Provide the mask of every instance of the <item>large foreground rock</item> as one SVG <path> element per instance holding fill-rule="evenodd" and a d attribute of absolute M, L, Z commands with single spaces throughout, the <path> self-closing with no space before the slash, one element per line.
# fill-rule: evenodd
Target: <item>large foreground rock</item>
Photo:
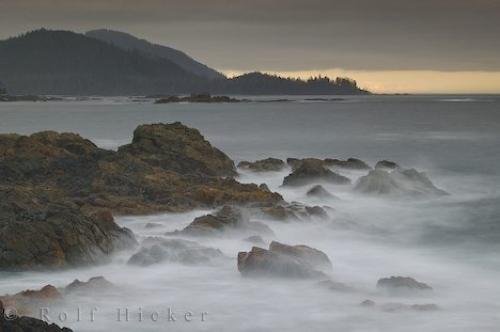
<path fill-rule="evenodd" d="M 312 160 L 303 160 L 298 167 L 296 167 L 292 173 L 284 178 L 283 186 L 300 186 L 309 184 L 315 182 L 323 182 L 321 181 L 337 184 L 350 184 L 350 179 L 341 175 L 337 174 L 326 168 L 324 166 L 322 161 Z"/>
<path fill-rule="evenodd" d="M 196 242 L 179 239 L 166 239 L 155 237 L 151 237 L 144 240 L 139 251 L 136 253 L 129 259 L 128 264 L 132 265 L 147 266 L 164 262 L 173 262 L 191 265 L 196 264 L 210 264 L 215 260 L 224 257 L 223 253 L 218 249 L 202 246 Z"/>
<path fill-rule="evenodd" d="M 292 246 L 286 245 L 276 242 L 272 242 L 268 250 L 254 246 L 250 252 L 238 252 L 238 269 L 243 276 L 254 276 L 259 277 L 268 276 L 294 278 L 308 278 L 325 277 L 324 273 L 319 271 L 319 269 L 330 268 L 331 264 L 327 256 L 320 251 L 303 245 L 297 246 Z"/>
<path fill-rule="evenodd" d="M 163 211 L 184 211 L 196 208 L 213 208 L 228 204 L 245 205 L 249 204 L 272 205 L 284 200 L 279 194 L 261 189 L 256 184 L 241 184 L 229 176 L 236 174 L 233 162 L 223 153 L 210 145 L 197 130 L 186 127 L 179 123 L 140 126 L 134 133 L 133 142 L 114 151 L 100 149 L 90 141 L 72 133 L 41 132 L 26 136 L 10 134 L 0 136 L 0 269 L 58 268 L 95 263 L 133 242 L 133 238 L 130 232 L 117 226 L 114 222 L 111 213 L 124 214 L 142 214 Z M 107 209 L 112 212 L 101 212 Z"/>
<path fill-rule="evenodd" d="M 130 247 L 136 243 L 133 234 L 128 229 L 119 227 L 114 221 L 112 215 L 105 211 L 98 211 L 90 215 L 81 211 L 78 205 L 61 197 L 55 198 L 52 192 L 38 191 L 19 187 L 13 188 L 0 186 L 0 269 L 7 270 L 58 268 L 98 263 L 104 260 L 115 251 Z"/>
<path fill-rule="evenodd" d="M 254 162 L 243 161 L 238 164 L 238 168 L 250 170 L 256 172 L 281 171 L 285 167 L 285 163 L 281 159 L 271 158 L 266 158 L 268 159 L 258 160 Z"/>
<path fill-rule="evenodd" d="M 251 221 L 247 211 L 237 207 L 231 206 L 225 206 L 213 214 L 210 214 L 195 218 L 192 223 L 191 223 L 183 229 L 172 233 L 168 233 L 168 235 L 208 236 L 219 236 L 225 234 L 234 232 L 239 233 L 244 233 L 266 235 L 270 236 L 274 234 L 272 230 L 266 225 L 259 222 Z"/>
<path fill-rule="evenodd" d="M 357 182 L 354 188 L 355 191 L 368 194 L 392 195 L 399 196 L 437 196 L 448 195 L 445 191 L 438 188 L 432 183 L 424 173 L 419 172 L 414 169 L 402 170 L 396 169 L 390 172 L 380 169 L 375 169 L 377 170 L 370 171 L 368 175 L 361 177 Z"/>

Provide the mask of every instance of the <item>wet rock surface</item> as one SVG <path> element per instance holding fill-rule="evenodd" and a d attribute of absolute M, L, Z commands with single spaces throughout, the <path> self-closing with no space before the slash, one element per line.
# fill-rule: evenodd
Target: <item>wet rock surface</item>
<path fill-rule="evenodd" d="M 320 182 L 322 181 L 341 185 L 350 184 L 350 179 L 346 177 L 336 173 L 324 167 L 323 162 L 319 160 L 311 160 L 304 160 L 297 166 L 292 166 L 294 169 L 292 173 L 284 178 L 283 186 L 301 186 L 309 184 L 315 182 Z"/>
<path fill-rule="evenodd" d="M 276 242 L 272 242 L 268 249 L 253 247 L 250 252 L 238 252 L 238 269 L 243 276 L 264 277 L 268 276 L 294 278 L 314 278 L 325 277 L 324 273 L 318 270 L 327 266 L 330 262 L 327 256 L 320 251 L 303 245 L 295 246 L 286 245 Z"/>
<path fill-rule="evenodd" d="M 285 164 L 283 160 L 275 158 L 266 158 L 268 159 L 259 160 L 252 162 L 247 161 L 243 161 L 238 164 L 238 168 L 245 169 L 256 172 L 261 172 L 278 171 L 282 170 L 285 166 Z"/>
<path fill-rule="evenodd" d="M 164 262 L 173 262 L 191 265 L 202 264 L 210 264 L 215 260 L 224 257 L 223 253 L 218 249 L 203 246 L 193 241 L 178 239 L 166 239 L 155 237 L 151 237 L 144 240 L 139 251 L 136 253 L 129 259 L 128 264 L 142 266 L 148 266 Z"/>
<path fill-rule="evenodd" d="M 438 188 L 429 180 L 425 173 L 419 172 L 414 169 L 402 170 L 397 169 L 389 172 L 381 169 L 375 169 L 377 170 L 370 171 L 368 175 L 359 178 L 354 188 L 355 191 L 368 194 L 390 195 L 403 196 L 413 196 L 417 197 L 430 196 L 439 196 L 448 195 L 445 191 Z"/>

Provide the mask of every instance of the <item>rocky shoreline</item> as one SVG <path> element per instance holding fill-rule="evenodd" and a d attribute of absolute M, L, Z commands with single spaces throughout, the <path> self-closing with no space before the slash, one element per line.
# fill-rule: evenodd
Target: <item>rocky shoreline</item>
<path fill-rule="evenodd" d="M 126 249 L 132 253 L 126 264 L 142 267 L 171 262 L 190 265 L 205 264 L 210 265 L 229 258 L 217 248 L 202 245 L 195 241 L 201 238 L 232 238 L 256 244 L 251 250 L 237 253 L 237 268 L 243 277 L 283 277 L 319 279 L 322 285 L 331 290 L 353 291 L 351 287 L 333 280 L 330 273 L 333 263 L 324 252 L 303 244 L 288 244 L 277 242 L 272 223 L 324 223 L 331 219 L 329 212 L 334 208 L 327 206 L 310 206 L 297 202 L 286 202 L 279 193 L 270 191 L 267 185 L 245 184 L 238 182 L 238 171 L 259 173 L 291 171 L 283 180 L 283 187 L 317 199 L 336 198 L 320 184 L 347 187 L 357 194 L 397 197 L 437 197 L 448 194 L 432 184 L 425 174 L 412 169 L 405 170 L 392 161 L 380 161 L 374 168 L 357 158 L 342 159 L 290 158 L 285 161 L 273 157 L 252 162 L 242 161 L 237 165 L 224 153 L 211 145 L 198 130 L 177 123 L 142 125 L 135 129 L 132 142 L 112 151 L 99 148 L 92 142 L 76 134 L 47 131 L 26 136 L 14 134 L 0 134 L 0 271 L 24 271 L 71 268 L 106 263 L 116 253 Z M 197 217 L 186 227 L 154 237 L 137 239 L 132 231 L 116 224 L 113 215 L 141 215 L 162 212 L 184 212 L 196 209 L 209 209 L 215 212 Z M 407 288 L 411 291 L 431 288 L 410 278 L 394 277 L 379 280 L 379 289 Z M 29 305 L 33 292 L 0 297 L 2 301 L 23 301 Z M 416 306 L 400 306 L 398 310 L 432 310 L 431 306 L 422 307 Z M 363 173 L 355 183 L 343 171 Z M 41 327 L 40 331 L 60 331 L 55 327 Z M 154 228 L 159 226 L 151 223 L 144 227 Z M 362 306 L 376 306 L 371 301 Z"/>

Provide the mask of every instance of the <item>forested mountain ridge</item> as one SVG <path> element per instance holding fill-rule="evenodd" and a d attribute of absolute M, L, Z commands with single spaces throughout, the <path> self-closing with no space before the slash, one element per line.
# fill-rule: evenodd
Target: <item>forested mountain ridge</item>
<path fill-rule="evenodd" d="M 172 95 L 198 93 L 256 95 L 289 94 L 329 95 L 336 94 L 366 94 L 367 92 L 358 88 L 354 80 L 340 78 L 331 81 L 325 77 L 314 78 L 306 81 L 253 72 L 229 79 L 222 75 L 214 80 L 203 76 L 197 75 L 165 57 L 149 55 L 137 49 L 127 50 L 101 40 L 69 31 L 59 31 L 40 29 L 12 38 L 0 41 L 0 79 L 10 94 L 67 95 L 149 95 L 153 94 Z"/>
<path fill-rule="evenodd" d="M 163 58 L 171 61 L 187 71 L 199 76 L 209 79 L 225 79 L 224 75 L 209 67 L 195 60 L 183 52 L 173 48 L 152 43 L 144 39 L 140 39 L 132 35 L 123 32 L 104 29 L 99 29 L 97 30 L 92 30 L 85 33 L 86 36 L 110 43 L 122 49 L 130 51 L 137 51 L 147 56 L 154 57 Z"/>

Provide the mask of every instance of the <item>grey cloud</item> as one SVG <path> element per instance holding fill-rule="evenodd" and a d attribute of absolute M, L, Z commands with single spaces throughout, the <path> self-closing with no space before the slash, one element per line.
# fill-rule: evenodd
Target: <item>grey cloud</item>
<path fill-rule="evenodd" d="M 500 0 L 422 0 L 418 1 L 396 0 L 306 0 L 245 0 L 187 0 L 175 1 L 145 0 L 141 1 L 119 0 L 102 1 L 88 0 L 61 1 L 57 0 L 0 0 L 0 37 L 6 37 L 41 26 L 81 31 L 102 27 L 123 30 L 157 42 L 180 48 L 217 68 L 283 70 L 301 70 L 340 67 L 347 69 L 395 69 L 474 70 L 500 70 Z"/>

